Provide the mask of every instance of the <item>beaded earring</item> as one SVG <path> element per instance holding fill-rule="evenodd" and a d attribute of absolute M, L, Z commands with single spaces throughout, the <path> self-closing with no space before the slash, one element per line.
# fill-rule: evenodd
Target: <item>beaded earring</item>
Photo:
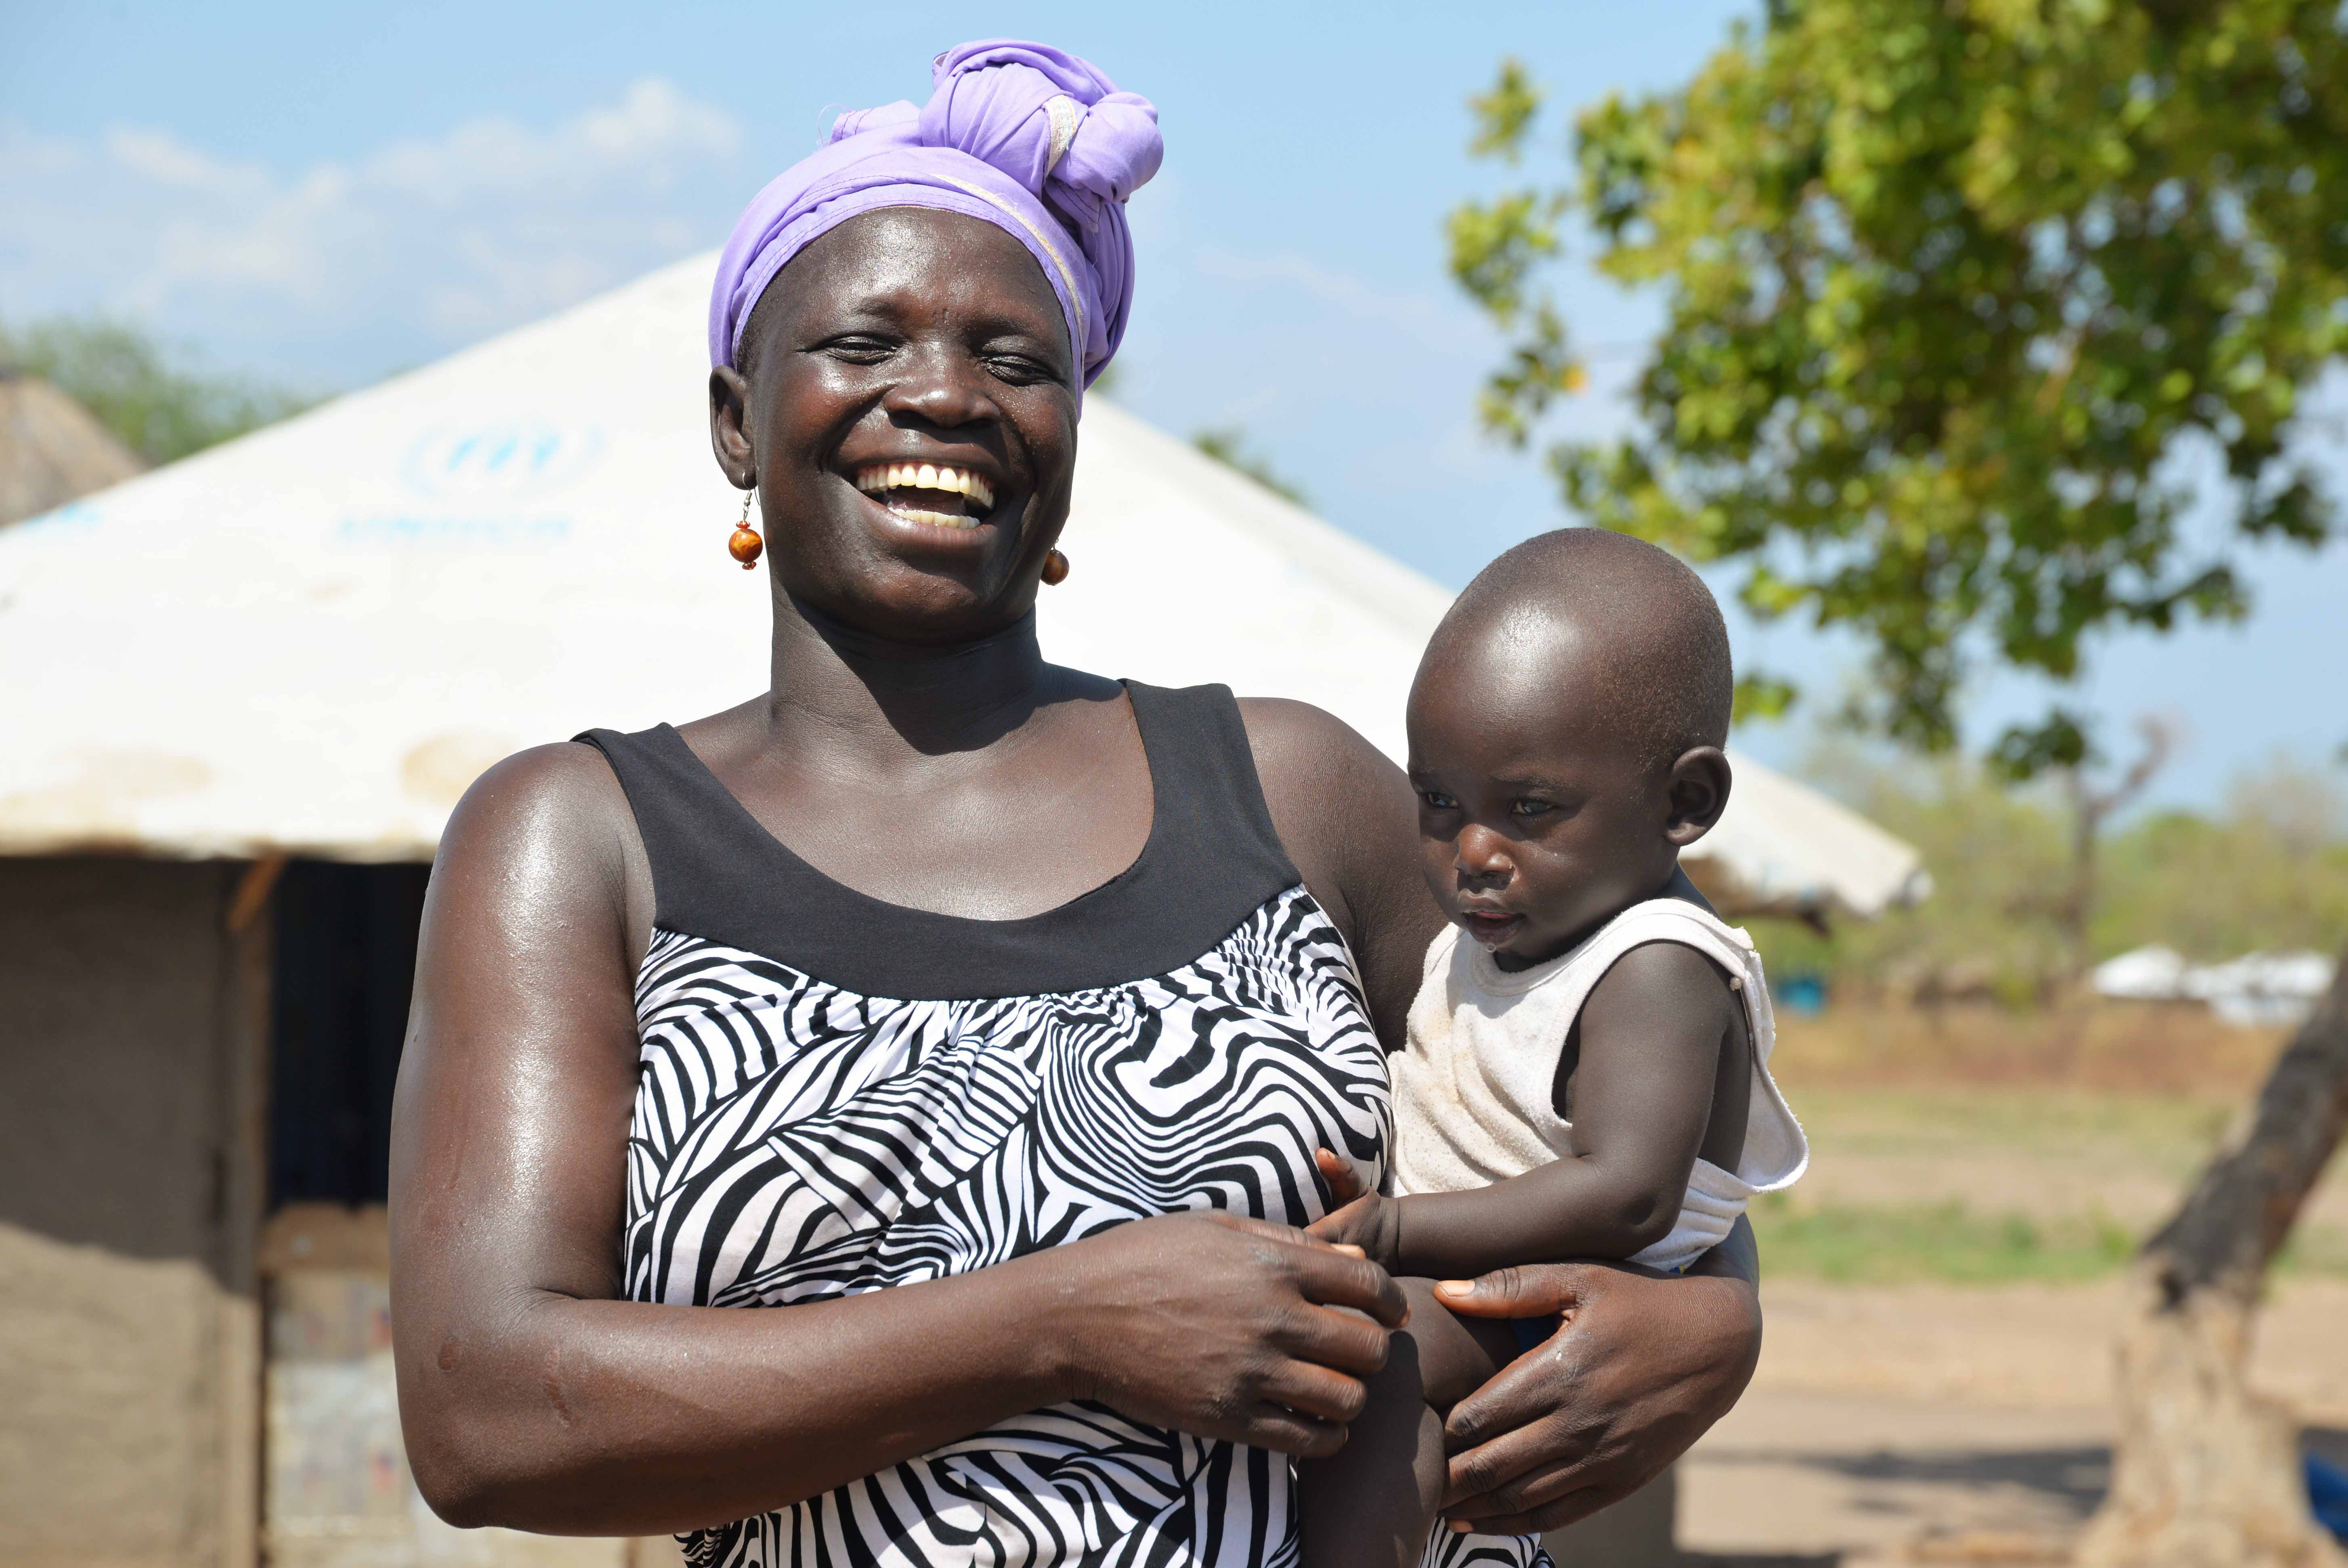
<path fill-rule="evenodd" d="M 1046 585 L 1057 585 L 1067 577 L 1070 568 L 1069 561 L 1062 552 L 1056 548 L 1048 552 L 1042 567 L 1040 575 L 1042 583 Z"/>
<path fill-rule="evenodd" d="M 759 533 L 749 526 L 749 512 L 754 490 L 745 490 L 742 516 L 733 531 L 728 542 L 729 554 L 747 571 L 754 568 L 763 550 L 763 541 Z"/>

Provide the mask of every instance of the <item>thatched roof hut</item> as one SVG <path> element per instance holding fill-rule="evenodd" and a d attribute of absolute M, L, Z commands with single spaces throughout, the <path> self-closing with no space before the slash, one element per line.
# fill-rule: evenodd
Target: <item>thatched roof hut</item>
<path fill-rule="evenodd" d="M 0 527 L 36 516 L 145 471 L 148 465 L 77 401 L 43 378 L 0 365 Z"/>

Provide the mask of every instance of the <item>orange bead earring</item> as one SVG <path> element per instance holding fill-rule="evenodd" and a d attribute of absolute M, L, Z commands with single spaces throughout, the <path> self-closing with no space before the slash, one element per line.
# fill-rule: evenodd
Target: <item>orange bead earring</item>
<path fill-rule="evenodd" d="M 754 568 L 763 550 L 763 541 L 759 533 L 750 527 L 748 518 L 754 490 L 745 490 L 742 517 L 732 532 L 728 543 L 729 554 L 747 571 Z"/>
<path fill-rule="evenodd" d="M 1040 575 L 1042 583 L 1046 585 L 1057 585 L 1066 578 L 1070 570 L 1070 564 L 1066 556 L 1056 548 L 1048 552 L 1042 567 Z"/>

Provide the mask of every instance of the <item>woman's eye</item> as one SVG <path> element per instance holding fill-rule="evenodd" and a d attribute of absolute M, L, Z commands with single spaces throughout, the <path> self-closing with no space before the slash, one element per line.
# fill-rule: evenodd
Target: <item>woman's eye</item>
<path fill-rule="evenodd" d="M 1050 366 L 1023 356 L 996 356 L 988 360 L 989 370 L 1000 379 L 1017 385 L 1029 385 L 1055 378 L 1056 373 Z"/>
<path fill-rule="evenodd" d="M 851 337 L 834 340 L 825 346 L 826 351 L 833 356 L 861 364 L 876 363 L 891 352 L 892 346 L 882 340 L 862 337 Z"/>

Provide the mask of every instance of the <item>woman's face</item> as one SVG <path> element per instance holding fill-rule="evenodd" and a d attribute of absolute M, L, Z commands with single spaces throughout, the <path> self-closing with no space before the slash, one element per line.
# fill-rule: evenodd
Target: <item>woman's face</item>
<path fill-rule="evenodd" d="M 738 485 L 755 476 L 772 568 L 782 589 L 833 617 L 893 641 L 956 642 L 986 635 L 1016 621 L 1031 608 L 1042 563 L 1066 519 L 1076 441 L 1077 375 L 1061 308 L 1031 253 L 994 224 L 937 210 L 888 208 L 855 217 L 818 240 L 787 264 L 753 315 L 741 354 L 747 375 L 722 366 L 712 373 L 713 438 L 720 463 Z"/>

